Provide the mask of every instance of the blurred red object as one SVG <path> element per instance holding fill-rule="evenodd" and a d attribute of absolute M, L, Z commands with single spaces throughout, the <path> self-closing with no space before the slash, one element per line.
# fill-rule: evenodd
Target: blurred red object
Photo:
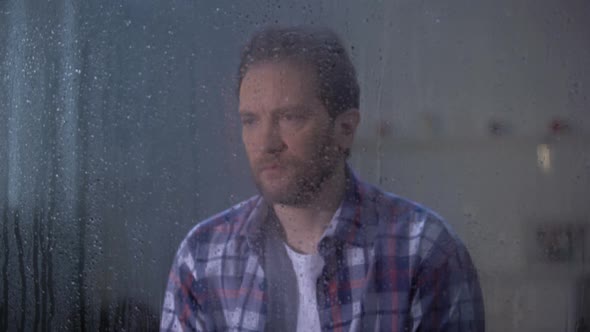
<path fill-rule="evenodd" d="M 571 129 L 570 125 L 565 120 L 559 119 L 554 119 L 549 123 L 549 128 L 552 134 L 561 134 L 569 132 Z"/>

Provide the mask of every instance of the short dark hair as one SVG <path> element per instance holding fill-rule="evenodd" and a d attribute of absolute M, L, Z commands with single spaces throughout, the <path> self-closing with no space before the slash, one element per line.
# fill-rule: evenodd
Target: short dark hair
<path fill-rule="evenodd" d="M 343 112 L 353 108 L 358 109 L 359 105 L 360 92 L 355 69 L 342 42 L 336 33 L 330 29 L 310 26 L 281 27 L 276 26 L 268 26 L 255 33 L 243 49 L 240 61 L 238 79 L 238 92 L 244 77 L 251 66 L 260 62 L 273 61 L 294 61 L 309 66 L 315 71 L 318 96 L 328 111 L 329 115 L 333 118 Z"/>

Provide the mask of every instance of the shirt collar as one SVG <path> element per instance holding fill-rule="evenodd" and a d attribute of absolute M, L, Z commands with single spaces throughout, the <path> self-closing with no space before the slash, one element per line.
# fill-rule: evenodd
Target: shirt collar
<path fill-rule="evenodd" d="M 346 187 L 344 196 L 340 206 L 330 224 L 320 243 L 320 251 L 322 242 L 326 239 L 334 238 L 338 241 L 361 247 L 372 244 L 376 233 L 376 226 L 378 221 L 376 210 L 374 204 L 374 194 L 371 187 L 360 180 L 351 167 L 347 163 L 346 170 Z"/>

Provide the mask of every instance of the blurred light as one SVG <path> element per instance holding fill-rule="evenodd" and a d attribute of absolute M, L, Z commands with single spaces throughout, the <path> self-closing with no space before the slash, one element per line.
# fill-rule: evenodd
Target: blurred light
<path fill-rule="evenodd" d="M 551 168 L 551 150 L 549 145 L 547 144 L 539 144 L 537 147 L 537 159 L 538 167 L 545 173 L 546 173 L 550 172 Z"/>

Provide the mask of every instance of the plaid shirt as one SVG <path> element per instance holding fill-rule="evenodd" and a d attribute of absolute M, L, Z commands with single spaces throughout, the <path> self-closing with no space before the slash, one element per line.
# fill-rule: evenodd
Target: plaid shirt
<path fill-rule="evenodd" d="M 317 284 L 317 299 L 320 322 L 323 331 L 484 331 L 484 308 L 477 274 L 466 249 L 446 222 L 431 211 L 417 204 L 385 192 L 361 181 L 349 170 L 345 198 L 318 245 L 318 250 L 326 262 Z M 182 242 L 172 266 L 164 301 L 161 324 L 162 331 L 265 331 L 269 303 L 265 273 L 261 260 L 263 248 L 260 244 L 263 225 L 268 216 L 269 208 L 261 196 L 255 196 L 197 225 Z"/>

